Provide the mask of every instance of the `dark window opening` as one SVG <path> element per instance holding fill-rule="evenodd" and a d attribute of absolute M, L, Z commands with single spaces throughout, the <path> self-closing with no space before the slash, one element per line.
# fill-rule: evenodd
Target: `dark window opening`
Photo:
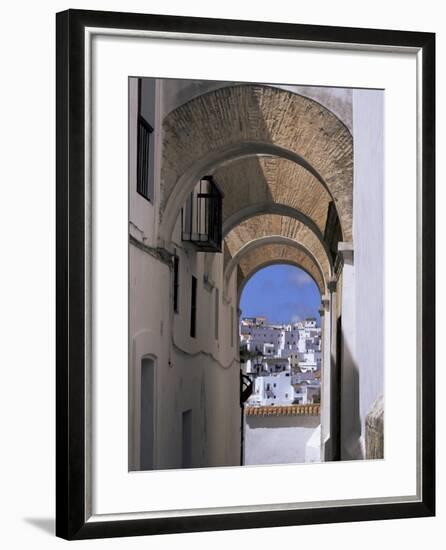
<path fill-rule="evenodd" d="M 179 257 L 175 255 L 173 259 L 174 278 L 173 283 L 173 304 L 174 312 L 177 313 L 179 312 Z"/>
<path fill-rule="evenodd" d="M 153 131 L 153 129 L 143 117 L 139 114 L 138 121 L 138 155 L 137 178 L 137 192 L 150 201 L 152 200 L 152 195 L 149 183 L 150 181 L 150 135 Z"/>
<path fill-rule="evenodd" d="M 192 275 L 191 292 L 191 307 L 190 330 L 190 336 L 196 338 L 196 317 L 197 303 L 196 305 L 197 299 L 197 278 Z"/>
<path fill-rule="evenodd" d="M 137 192 L 149 201 L 153 201 L 153 169 L 152 165 L 153 161 L 153 144 L 151 138 L 153 132 L 153 128 L 142 113 L 142 79 L 138 79 L 138 109 L 137 132 Z M 149 95 L 154 100 L 154 90 L 152 90 Z M 149 90 L 146 85 L 145 90 Z"/>
<path fill-rule="evenodd" d="M 217 341 L 219 337 L 219 290 L 217 287 L 215 290 L 215 308 L 214 312 L 215 316 L 214 323 L 214 336 Z"/>
<path fill-rule="evenodd" d="M 155 361 L 151 358 L 143 358 L 141 362 L 141 381 L 140 392 L 141 406 L 140 411 L 141 415 L 140 422 L 140 470 L 150 470 L 154 468 L 154 460 L 155 438 L 154 432 L 155 420 Z"/>

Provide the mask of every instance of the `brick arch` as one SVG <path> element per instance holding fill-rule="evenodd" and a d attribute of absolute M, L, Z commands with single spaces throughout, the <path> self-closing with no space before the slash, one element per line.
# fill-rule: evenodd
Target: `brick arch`
<path fill-rule="evenodd" d="M 279 239 L 285 239 L 290 243 L 296 243 L 297 246 L 305 248 L 312 257 L 320 269 L 324 279 L 327 280 L 331 275 L 332 268 L 328 253 L 318 238 L 311 230 L 308 226 L 293 217 L 275 214 L 262 214 L 250 218 L 242 222 L 232 229 L 225 237 L 225 267 L 244 249 L 257 240 L 272 237 Z"/>
<path fill-rule="evenodd" d="M 237 228 L 240 224 L 243 227 L 246 222 L 251 219 L 263 215 L 275 215 L 290 219 L 287 224 L 280 224 L 280 234 L 285 231 L 285 236 L 290 234 L 290 228 L 298 229 L 299 226 L 303 226 L 301 233 L 308 233 L 311 237 L 309 242 L 316 242 L 318 249 L 321 253 L 320 245 L 326 254 L 321 256 L 329 262 L 330 273 L 333 269 L 331 252 L 322 232 L 312 219 L 306 216 L 298 210 L 283 204 L 275 203 L 255 203 L 238 211 L 233 215 L 226 219 L 223 225 L 223 238 L 226 238 L 230 233 L 235 234 L 238 232 Z M 297 238 L 299 232 L 291 232 L 291 237 Z M 265 230 L 263 227 L 261 233 L 265 234 Z M 300 223 L 291 222 L 291 220 L 295 220 Z M 227 253 L 229 253 L 228 247 L 226 246 Z M 312 237 L 316 237 L 316 241 Z M 255 234 L 251 236 L 254 238 Z"/>
<path fill-rule="evenodd" d="M 212 91 L 188 102 L 170 113 L 163 122 L 163 158 L 161 180 L 160 221 L 160 239 L 168 241 L 180 209 L 191 189 L 204 173 L 215 172 L 219 166 L 232 160 L 257 155 L 273 155 L 291 160 L 304 168 L 323 184 L 335 202 L 345 240 L 352 240 L 352 184 L 353 147 L 351 134 L 344 124 L 330 111 L 315 101 L 288 91 L 261 85 L 238 85 Z"/>
<path fill-rule="evenodd" d="M 294 248 L 298 251 L 303 253 L 309 260 L 314 269 L 309 268 L 310 264 L 306 265 L 306 269 L 318 286 L 321 282 L 324 290 L 326 288 L 327 276 L 319 262 L 309 249 L 302 244 L 289 238 L 280 236 L 270 236 L 266 237 L 260 237 L 252 240 L 247 243 L 234 254 L 225 266 L 224 275 L 225 285 L 229 282 L 233 272 L 237 268 L 244 257 L 251 252 L 259 248 L 263 248 L 262 253 L 264 262 L 270 262 L 275 263 L 276 259 L 274 255 L 277 249 L 272 247 L 266 248 L 269 245 L 285 245 Z M 274 253 L 270 258 L 267 253 Z"/>
<path fill-rule="evenodd" d="M 259 270 L 270 265 L 281 264 L 288 264 L 297 266 L 307 272 L 315 282 L 321 294 L 325 294 L 325 286 L 322 274 L 317 264 L 307 252 L 291 244 L 281 243 L 273 243 L 261 246 L 249 251 L 242 257 L 238 263 L 237 284 L 239 297 L 247 281 Z"/>
<path fill-rule="evenodd" d="M 251 157 L 240 159 L 218 168 L 214 173 L 215 178 L 225 195 L 225 199 L 223 203 L 223 224 L 231 228 L 236 224 L 241 212 L 252 210 L 274 211 L 279 204 L 283 209 L 287 207 L 302 215 L 308 222 L 319 229 L 319 235 L 324 232 L 329 204 L 331 200 L 331 196 L 325 187 L 313 174 L 297 163 L 287 159 L 278 157 Z"/>

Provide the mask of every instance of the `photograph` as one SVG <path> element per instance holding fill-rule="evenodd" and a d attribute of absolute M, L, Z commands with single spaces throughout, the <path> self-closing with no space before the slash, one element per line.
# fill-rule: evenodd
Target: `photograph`
<path fill-rule="evenodd" d="M 76 540 L 74 548 L 182 550 L 268 550 L 297 545 L 307 550 L 375 550 L 379 546 L 419 550 L 446 538 L 446 496 L 439 469 L 446 459 L 446 400 L 441 399 L 441 335 L 446 332 L 446 287 L 437 276 L 446 272 L 446 218 L 440 208 L 446 202 L 445 167 L 446 107 L 435 99 L 446 95 L 446 29 L 440 3 L 431 0 L 412 6 L 402 0 L 317 2 L 206 0 L 149 2 L 109 0 L 25 2 L 4 4 L 2 34 L 2 129 L 5 137 L 2 163 L 2 341 L 2 520 L 4 549 L 58 550 Z"/>
<path fill-rule="evenodd" d="M 384 326 L 384 90 L 271 83 L 176 79 L 131 76 L 128 80 L 128 127 L 129 145 L 128 212 L 129 471 L 258 466 L 384 459 Z"/>
<path fill-rule="evenodd" d="M 69 10 L 56 15 L 57 316 L 56 535 L 69 539 L 271 527 L 429 516 L 435 513 L 435 433 L 434 274 L 435 250 L 434 195 L 435 37 L 433 33 L 134 13 Z"/>

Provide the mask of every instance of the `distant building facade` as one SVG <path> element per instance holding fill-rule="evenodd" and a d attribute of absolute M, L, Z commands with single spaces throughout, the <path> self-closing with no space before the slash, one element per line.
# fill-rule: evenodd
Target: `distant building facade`
<path fill-rule="evenodd" d="M 242 318 L 240 325 L 240 341 L 242 348 L 246 348 L 249 358 L 246 364 L 245 371 L 253 380 L 253 392 L 249 400 L 249 405 L 266 406 L 296 404 L 306 404 L 320 401 L 321 338 L 321 331 L 314 318 L 309 318 L 294 324 L 282 325 L 268 323 L 266 317 Z"/>

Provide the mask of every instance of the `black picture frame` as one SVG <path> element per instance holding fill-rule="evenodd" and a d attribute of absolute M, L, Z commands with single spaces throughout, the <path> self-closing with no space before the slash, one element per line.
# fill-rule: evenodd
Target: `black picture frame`
<path fill-rule="evenodd" d="M 435 209 L 435 34 L 429 33 L 229 20 L 76 10 L 69 10 L 56 14 L 56 153 L 57 157 L 56 270 L 56 392 L 56 535 L 69 540 L 79 539 L 294 525 L 420 517 L 435 515 Z M 421 501 L 396 503 L 376 503 L 357 506 L 333 506 L 311 509 L 277 510 L 176 517 L 89 522 L 86 512 L 86 473 L 85 463 L 86 443 L 85 414 L 86 392 L 85 357 L 85 189 L 84 185 L 85 153 L 85 113 L 84 32 L 87 27 L 157 31 L 325 42 L 329 45 L 338 43 L 417 48 L 422 54 L 422 72 L 421 137 L 423 143 L 420 170 L 422 199 L 421 252 L 421 344 L 423 351 L 421 370 L 422 381 L 421 420 Z"/>

